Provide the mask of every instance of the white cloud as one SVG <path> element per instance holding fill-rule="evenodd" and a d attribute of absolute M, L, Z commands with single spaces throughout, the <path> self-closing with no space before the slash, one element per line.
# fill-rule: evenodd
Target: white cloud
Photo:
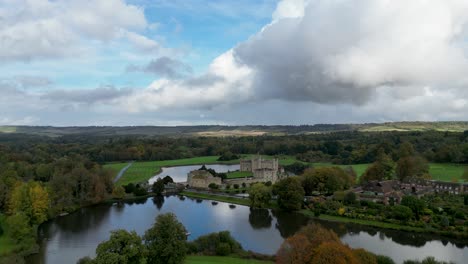
<path fill-rule="evenodd" d="M 164 107 L 196 107 L 211 108 L 224 104 L 234 104 L 239 102 L 271 100 L 301 101 L 322 104 L 348 104 L 357 109 L 364 109 L 376 101 L 385 100 L 394 103 L 401 103 L 401 110 L 423 112 L 434 99 L 426 91 L 447 98 L 459 96 L 468 84 L 468 64 L 466 50 L 468 11 L 468 2 L 456 0 L 438 1 L 415 0 L 410 2 L 403 0 L 365 0 L 359 1 L 331 0 L 300 1 L 286 0 L 279 3 L 273 15 L 274 20 L 255 35 L 215 60 L 206 75 L 220 77 L 221 81 L 205 82 L 204 86 L 193 86 L 191 81 L 158 80 L 126 102 L 127 107 L 133 111 L 160 109 Z M 443 116 L 443 111 L 451 112 L 459 110 L 441 105 L 439 116 Z M 382 89 L 397 96 L 380 98 Z M 405 102 L 416 104 L 421 108 L 415 109 Z"/>
<path fill-rule="evenodd" d="M 3 1 L 0 5 L 0 58 L 1 62 L 16 61 L 28 61 L 33 60 L 76 56 L 88 50 L 90 45 L 89 41 L 95 41 L 106 42 L 121 37 L 122 32 L 128 32 L 124 35 L 138 47 L 153 48 L 158 44 L 134 32 L 145 29 L 148 25 L 142 8 L 127 4 L 122 0 L 60 0 L 56 1 L 42 0 L 18 0 L 16 1 Z"/>

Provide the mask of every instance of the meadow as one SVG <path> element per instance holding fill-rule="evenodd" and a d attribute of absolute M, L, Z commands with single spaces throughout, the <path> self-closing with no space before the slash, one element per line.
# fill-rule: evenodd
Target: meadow
<path fill-rule="evenodd" d="M 160 172 L 162 167 L 210 164 L 238 164 L 240 160 L 222 161 L 218 161 L 219 156 L 203 156 L 201 157 L 173 160 L 140 162 L 136 162 L 129 168 L 118 182 L 119 185 L 124 185 L 133 182 L 141 182 L 147 180 Z M 467 168 L 467 165 L 440 163 L 429 163 L 430 167 L 429 172 L 432 176 L 434 180 L 449 181 L 457 180 L 460 181 L 465 168 Z M 320 162 L 316 163 L 307 163 L 314 167 L 322 167 L 337 166 L 343 168 L 350 166 L 354 169 L 358 177 L 362 175 L 370 164 L 362 164 L 340 165 L 324 162 Z M 279 164 L 283 166 L 289 165 L 297 161 L 295 157 L 291 156 L 278 156 Z M 103 166 L 110 169 L 112 169 L 116 174 L 129 163 L 110 163 Z M 228 178 L 236 178 L 249 177 L 252 173 L 241 172 L 236 172 L 228 173 Z M 246 155 L 242 158 L 247 158 L 253 155 Z M 268 156 L 263 156 L 266 158 L 273 158 Z"/>

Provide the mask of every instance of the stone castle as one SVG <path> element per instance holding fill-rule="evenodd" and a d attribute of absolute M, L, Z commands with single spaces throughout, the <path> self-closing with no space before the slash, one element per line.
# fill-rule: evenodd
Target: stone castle
<path fill-rule="evenodd" d="M 253 156 L 248 159 L 240 159 L 240 171 L 247 172 L 252 172 L 253 176 L 252 180 L 260 182 L 266 182 L 270 181 L 274 184 L 278 179 L 279 173 L 280 175 L 279 163 L 277 158 L 271 159 L 265 159 L 260 156 Z"/>

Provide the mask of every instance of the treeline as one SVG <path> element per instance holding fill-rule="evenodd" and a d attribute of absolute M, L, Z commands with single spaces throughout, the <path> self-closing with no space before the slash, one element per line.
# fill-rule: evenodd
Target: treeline
<path fill-rule="evenodd" d="M 113 161 L 144 160 L 164 160 L 216 155 L 223 156 L 228 153 L 241 154 L 291 155 L 303 161 L 312 162 L 324 161 L 339 164 L 348 164 L 371 163 L 375 161 L 378 153 L 382 151 L 394 160 L 398 160 L 400 145 L 406 142 L 410 143 L 419 155 L 430 162 L 468 163 L 468 131 L 461 133 L 439 132 L 385 132 L 375 133 L 353 132 L 339 132 L 320 134 L 285 136 L 231 137 L 227 138 L 205 137 L 122 137 L 70 136 L 54 138 L 20 135 L 16 134 L 12 135 L 0 134 L 0 155 L 7 155 L 12 160 L 33 163 L 49 161 L 68 155 L 81 155 L 92 161 L 101 163 Z"/>
<path fill-rule="evenodd" d="M 100 202 L 107 198 L 113 192 L 113 173 L 104 169 L 98 164 L 82 156 L 75 155 L 62 157 L 55 160 L 40 160 L 36 163 L 31 160 L 16 159 L 14 153 L 9 156 L 4 153 L 0 158 L 0 213 L 2 221 L 0 221 L 0 229 L 4 230 L 4 234 L 13 245 L 10 254 L 16 253 L 21 256 L 30 254 L 37 250 L 36 239 L 36 228 L 43 222 L 58 215 L 73 211 L 82 206 Z"/>

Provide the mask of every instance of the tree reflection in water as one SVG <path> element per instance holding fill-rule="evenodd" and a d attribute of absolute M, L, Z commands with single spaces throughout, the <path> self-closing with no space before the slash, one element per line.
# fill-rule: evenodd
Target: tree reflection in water
<path fill-rule="evenodd" d="M 270 228 L 272 224 L 273 219 L 268 209 L 258 209 L 250 208 L 249 218 L 249 222 L 251 226 L 255 229 Z"/>
<path fill-rule="evenodd" d="M 161 211 L 161 209 L 163 205 L 165 200 L 164 196 L 156 196 L 152 199 L 154 206 L 155 204 L 159 211 L 160 209 Z"/>

